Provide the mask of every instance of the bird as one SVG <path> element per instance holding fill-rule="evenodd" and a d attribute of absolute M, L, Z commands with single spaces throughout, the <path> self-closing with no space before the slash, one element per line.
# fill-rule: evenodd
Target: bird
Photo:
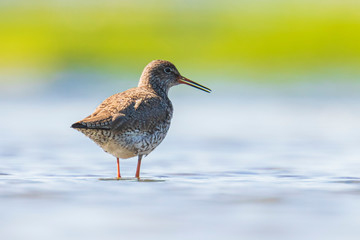
<path fill-rule="evenodd" d="M 212 90 L 189 79 L 181 75 L 173 63 L 163 60 L 153 60 L 144 68 L 137 87 L 132 88 L 120 93 L 114 94 L 103 101 L 95 110 L 92 114 L 85 118 L 72 124 L 71 127 L 82 133 L 93 141 L 98 145 L 106 152 L 117 158 L 117 179 L 121 179 L 119 159 L 126 159 L 138 156 L 138 161 L 135 176 L 135 178 L 140 179 L 140 169 L 142 158 L 152 152 L 163 140 L 168 132 L 173 114 L 173 106 L 168 96 L 168 92 L 171 87 L 181 84 L 185 84 L 201 90 L 210 93 Z"/>

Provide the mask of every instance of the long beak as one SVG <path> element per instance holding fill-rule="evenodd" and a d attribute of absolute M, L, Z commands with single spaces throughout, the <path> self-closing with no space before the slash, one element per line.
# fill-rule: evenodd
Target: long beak
<path fill-rule="evenodd" d="M 204 91 L 210 93 L 212 90 L 195 82 L 188 79 L 182 76 L 180 76 L 178 82 L 180 83 L 189 85 L 193 87 Z"/>

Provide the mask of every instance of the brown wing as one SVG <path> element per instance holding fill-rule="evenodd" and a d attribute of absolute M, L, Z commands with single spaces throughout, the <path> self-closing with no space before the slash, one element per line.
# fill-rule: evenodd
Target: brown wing
<path fill-rule="evenodd" d="M 137 125 L 137 129 L 146 130 L 150 129 L 154 121 L 163 121 L 166 117 L 166 109 L 162 110 L 161 104 L 163 104 L 160 97 L 147 91 L 142 91 L 137 88 L 133 88 L 121 93 L 113 95 L 102 102 L 91 115 L 77 122 L 72 125 L 73 128 L 107 129 L 116 131 L 120 131 L 125 128 L 131 128 Z"/>
<path fill-rule="evenodd" d="M 127 99 L 123 96 L 121 96 L 121 92 L 120 94 L 117 94 L 113 95 L 102 102 L 95 110 L 92 114 L 82 120 L 77 122 L 72 125 L 73 128 L 81 128 L 102 129 L 110 129 L 112 122 L 113 117 L 115 116 L 118 111 L 119 108 L 126 108 Z"/>

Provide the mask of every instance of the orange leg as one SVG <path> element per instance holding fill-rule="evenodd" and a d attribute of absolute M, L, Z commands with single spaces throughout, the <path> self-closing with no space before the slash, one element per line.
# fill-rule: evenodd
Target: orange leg
<path fill-rule="evenodd" d="M 121 178 L 120 171 L 120 165 L 119 158 L 117 158 L 117 178 Z"/>
<path fill-rule="evenodd" d="M 142 157 L 142 155 L 139 155 L 138 157 L 138 161 L 136 173 L 135 177 L 139 179 L 140 177 L 140 169 Z"/>

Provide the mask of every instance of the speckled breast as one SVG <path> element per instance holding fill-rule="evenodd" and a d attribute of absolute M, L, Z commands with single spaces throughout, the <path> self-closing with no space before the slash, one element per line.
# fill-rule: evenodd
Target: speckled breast
<path fill-rule="evenodd" d="M 119 135 L 115 135 L 115 140 L 120 146 L 120 148 L 124 148 L 128 150 L 134 154 L 134 156 L 139 155 L 147 155 L 152 151 L 162 142 L 166 135 L 169 129 L 170 125 L 170 121 L 166 121 L 157 125 L 157 126 L 150 131 L 142 131 L 137 129 L 125 131 Z"/>

